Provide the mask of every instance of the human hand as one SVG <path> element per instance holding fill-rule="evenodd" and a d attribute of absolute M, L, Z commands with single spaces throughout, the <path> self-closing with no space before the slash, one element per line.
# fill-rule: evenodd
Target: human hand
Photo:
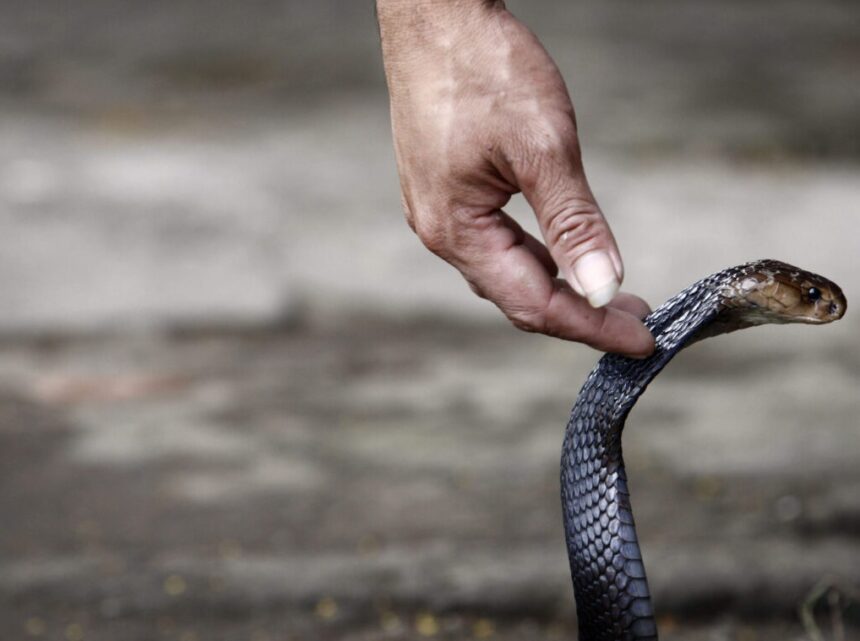
<path fill-rule="evenodd" d="M 477 294 L 494 302 L 518 328 L 589 344 L 598 349 L 644 358 L 654 350 L 653 338 L 640 319 L 650 311 L 646 302 L 635 296 L 617 292 L 624 272 L 616 243 L 589 187 L 583 171 L 572 104 L 559 71 L 536 37 L 498 2 L 483 0 L 377 0 L 384 61 L 391 100 L 392 129 L 407 221 L 428 248 L 457 268 Z M 500 209 L 520 190 L 536 213 L 545 246 Z"/>

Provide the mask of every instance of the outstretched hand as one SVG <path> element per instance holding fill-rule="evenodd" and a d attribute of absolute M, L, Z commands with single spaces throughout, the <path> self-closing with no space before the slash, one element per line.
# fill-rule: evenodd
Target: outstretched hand
<path fill-rule="evenodd" d="M 389 86 L 395 148 L 407 221 L 426 246 L 459 270 L 477 294 L 492 301 L 518 328 L 585 343 L 601 350 L 643 357 L 654 351 L 654 339 L 641 320 L 650 310 L 642 298 L 618 292 L 624 267 L 616 243 L 585 178 L 572 105 L 559 70 L 535 36 L 499 3 L 482 0 L 377 0 L 386 74 Z M 501 209 L 520 190 L 534 210 L 545 244 L 531 235 Z"/>

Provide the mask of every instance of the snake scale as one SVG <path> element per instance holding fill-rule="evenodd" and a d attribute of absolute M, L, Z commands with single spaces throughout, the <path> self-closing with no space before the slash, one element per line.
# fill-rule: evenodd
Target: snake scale
<path fill-rule="evenodd" d="M 588 377 L 577 398 L 566 429 L 561 462 L 561 490 L 564 528 L 577 608 L 580 641 L 657 641 L 657 629 L 647 581 L 635 527 L 622 454 L 621 437 L 626 417 L 646 387 L 683 347 L 700 339 L 764 323 L 801 323 L 820 324 L 837 320 L 845 314 L 846 300 L 840 288 L 825 278 L 775 260 L 760 260 L 724 270 L 702 279 L 664 303 L 643 321 L 655 337 L 656 351 L 648 358 L 637 360 L 613 354 L 605 355 Z"/>

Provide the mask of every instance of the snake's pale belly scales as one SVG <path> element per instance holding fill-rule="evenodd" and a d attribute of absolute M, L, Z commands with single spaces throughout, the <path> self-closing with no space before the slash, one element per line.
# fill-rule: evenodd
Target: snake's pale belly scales
<path fill-rule="evenodd" d="M 690 341 L 766 322 L 829 322 L 842 316 L 846 307 L 843 294 L 835 283 L 778 261 L 764 260 L 731 268 L 700 280 L 659 307 L 643 321 L 655 337 L 656 351 L 643 361 L 610 354 L 604 356 L 589 376 L 576 400 L 566 429 L 561 462 L 561 493 L 566 540 L 577 607 L 580 641 L 657 641 L 657 628 L 635 527 L 622 455 L 621 438 L 627 414 L 655 376 Z M 825 286 L 832 296 L 814 305 L 817 317 L 790 318 L 785 310 L 785 290 L 780 283 L 799 283 L 798 290 L 821 292 L 809 283 Z M 768 312 L 755 288 L 773 293 L 775 312 Z"/>

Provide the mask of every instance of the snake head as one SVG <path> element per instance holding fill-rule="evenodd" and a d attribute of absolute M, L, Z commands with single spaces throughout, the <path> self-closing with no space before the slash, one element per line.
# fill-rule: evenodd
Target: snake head
<path fill-rule="evenodd" d="M 731 305 L 749 324 L 776 323 L 792 323 L 825 324 L 842 318 L 847 308 L 845 296 L 838 285 L 821 276 L 775 260 L 765 260 L 750 264 L 740 278 L 735 281 Z"/>

